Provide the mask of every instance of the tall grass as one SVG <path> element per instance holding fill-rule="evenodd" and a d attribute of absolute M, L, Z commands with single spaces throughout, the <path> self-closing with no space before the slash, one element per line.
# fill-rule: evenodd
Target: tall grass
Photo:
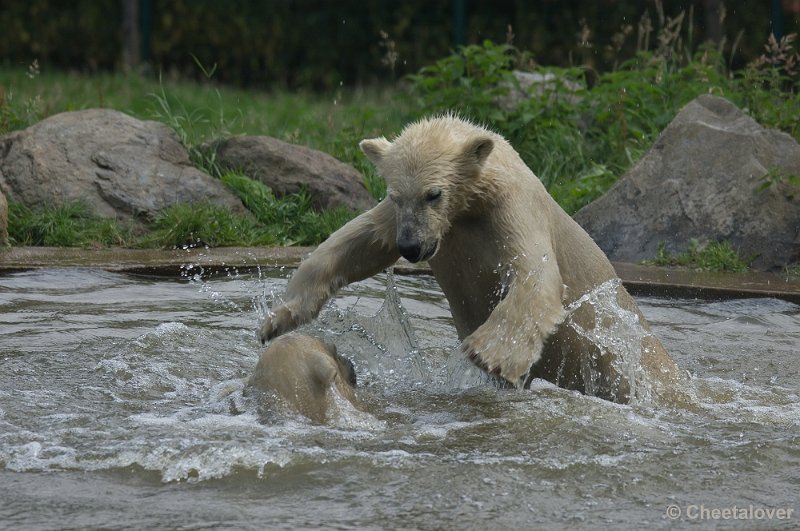
<path fill-rule="evenodd" d="M 130 243 L 134 247 L 212 247 L 274 245 L 278 241 L 250 215 L 235 215 L 220 205 L 202 204 L 175 204 L 160 212 L 149 225 L 149 232 L 144 236 Z"/>
<path fill-rule="evenodd" d="M 359 168 L 365 161 L 356 147 L 362 138 L 398 131 L 411 115 L 408 102 L 397 97 L 398 91 L 392 88 L 368 88 L 342 89 L 334 94 L 316 94 L 308 92 L 260 91 L 217 86 L 211 81 L 204 84 L 192 83 L 168 76 L 154 79 L 133 73 L 83 75 L 42 70 L 31 76 L 25 68 L 0 68 L 0 134 L 27 127 L 55 113 L 99 107 L 116 109 L 140 119 L 155 119 L 170 124 L 189 147 L 198 146 L 207 141 L 225 135 L 266 135 L 321 150 Z"/>

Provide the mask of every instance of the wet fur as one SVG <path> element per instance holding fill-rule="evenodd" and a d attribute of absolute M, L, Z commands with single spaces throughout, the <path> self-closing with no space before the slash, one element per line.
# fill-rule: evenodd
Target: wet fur
<path fill-rule="evenodd" d="M 314 318 L 326 300 L 341 286 L 374 275 L 394 263 L 400 255 L 397 240 L 414 242 L 421 258 L 426 258 L 448 300 L 464 353 L 478 366 L 518 387 L 539 376 L 567 388 L 585 391 L 580 363 L 588 356 L 601 376 L 596 395 L 623 403 L 631 398 L 627 381 L 613 369 L 614 352 L 601 352 L 564 324 L 566 306 L 616 275 L 609 261 L 584 230 L 554 202 L 541 183 L 505 139 L 494 133 L 450 115 L 412 123 L 392 142 L 383 138 L 364 140 L 359 146 L 387 180 L 389 197 L 336 232 L 303 262 L 287 286 L 285 299 L 264 322 L 259 332 L 264 342 Z M 642 366 L 666 387 L 678 376 L 677 367 L 654 336 L 643 345 Z M 650 329 L 631 297 L 620 287 L 617 303 L 638 315 L 645 331 Z"/>
<path fill-rule="evenodd" d="M 356 378 L 352 363 L 338 354 L 334 345 L 314 337 L 296 333 L 289 333 L 273 340 L 261 353 L 253 374 L 247 383 L 264 391 L 275 393 L 295 411 L 318 423 L 324 423 L 329 420 L 330 414 L 336 407 L 333 393 L 337 392 L 353 404 L 357 404 L 355 392 Z"/>

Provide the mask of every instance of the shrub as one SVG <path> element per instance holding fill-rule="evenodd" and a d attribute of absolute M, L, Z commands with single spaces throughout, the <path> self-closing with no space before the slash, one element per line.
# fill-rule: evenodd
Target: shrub
<path fill-rule="evenodd" d="M 736 75 L 727 71 L 721 48 L 703 44 L 693 51 L 683 47 L 681 36 L 685 21 L 682 15 L 665 21 L 657 34 L 658 46 L 652 50 L 643 44 L 650 36 L 640 37 L 640 46 L 634 58 L 619 62 L 615 70 L 600 74 L 587 69 L 539 68 L 538 72 L 553 75 L 554 82 L 543 84 L 539 92 L 513 105 L 501 105 L 501 99 L 519 86 L 514 74 L 515 69 L 528 70 L 533 64 L 531 57 L 508 44 L 499 45 L 489 42 L 459 48 L 451 55 L 409 77 L 412 96 L 421 112 L 427 114 L 453 111 L 492 128 L 505 136 L 539 177 L 557 202 L 571 214 L 603 193 L 651 146 L 657 136 L 684 105 L 702 93 L 714 93 L 727 97 L 753 114 L 764 126 L 780 128 L 798 137 L 800 133 L 800 96 L 798 86 L 800 55 L 792 50 L 793 37 L 768 43 L 765 55 Z M 586 78 L 592 73 L 591 87 Z"/>

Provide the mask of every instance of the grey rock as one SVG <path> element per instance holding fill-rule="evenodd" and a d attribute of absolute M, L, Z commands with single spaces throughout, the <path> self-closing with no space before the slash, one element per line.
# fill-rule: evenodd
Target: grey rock
<path fill-rule="evenodd" d="M 291 144 L 268 136 L 241 136 L 220 140 L 209 147 L 216 152 L 216 160 L 223 168 L 238 170 L 270 187 L 278 197 L 297 192 L 304 188 L 309 192 L 314 207 L 321 210 L 342 206 L 355 210 L 367 210 L 377 203 L 367 190 L 360 173 L 350 166 L 325 153 L 303 146 Z"/>
<path fill-rule="evenodd" d="M 511 73 L 515 79 L 514 83 L 502 82 L 501 86 L 508 89 L 507 93 L 497 98 L 497 103 L 500 108 L 506 111 L 510 111 L 516 108 L 523 101 L 548 95 L 549 101 L 563 101 L 573 105 L 578 103 L 583 99 L 579 94 L 585 87 L 573 80 L 566 78 L 561 78 L 551 72 L 529 72 L 516 70 Z"/>
<path fill-rule="evenodd" d="M 152 216 L 173 203 L 207 202 L 224 206 L 235 212 L 245 212 L 241 201 L 218 180 L 193 167 L 186 150 L 173 130 L 163 124 L 152 121 L 142 121 L 117 111 L 105 109 L 90 109 L 82 111 L 61 113 L 50 117 L 26 129 L 0 137 L 0 184 L 12 198 L 29 206 L 84 200 L 99 215 L 121 219 L 140 219 Z"/>
<path fill-rule="evenodd" d="M 800 188 L 784 178 L 764 189 L 765 175 L 800 176 L 800 146 L 789 134 L 764 128 L 730 102 L 720 97 L 702 95 L 686 105 L 665 129 L 650 150 L 605 194 L 576 213 L 575 220 L 583 226 L 612 260 L 633 262 L 654 258 L 661 242 L 673 253 L 684 252 L 693 238 L 702 243 L 728 240 L 744 259 L 755 257 L 752 267 L 767 271 L 800 261 Z"/>

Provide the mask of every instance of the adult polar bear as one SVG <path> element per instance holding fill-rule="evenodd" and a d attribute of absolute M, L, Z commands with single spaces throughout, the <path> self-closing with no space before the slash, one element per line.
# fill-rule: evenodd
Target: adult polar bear
<path fill-rule="evenodd" d="M 463 350 L 479 367 L 519 387 L 538 376 L 558 385 L 623 403 L 631 399 L 633 379 L 641 375 L 659 389 L 668 390 L 679 370 L 650 330 L 632 298 L 620 284 L 615 289 L 619 310 L 632 316 L 643 328 L 635 356 L 614 347 L 626 341 L 596 342 L 599 332 L 586 333 L 615 319 L 606 315 L 599 319 L 593 304 L 578 300 L 616 277 L 613 267 L 588 234 L 557 205 L 537 178 L 503 137 L 450 114 L 409 124 L 392 143 L 384 138 L 363 140 L 359 145 L 388 183 L 388 198 L 339 229 L 304 260 L 289 282 L 283 303 L 272 309 L 258 331 L 264 342 L 313 319 L 338 288 L 381 272 L 402 256 L 412 262 L 427 260 L 450 305 Z M 636 363 L 633 373 L 625 364 Z"/>

